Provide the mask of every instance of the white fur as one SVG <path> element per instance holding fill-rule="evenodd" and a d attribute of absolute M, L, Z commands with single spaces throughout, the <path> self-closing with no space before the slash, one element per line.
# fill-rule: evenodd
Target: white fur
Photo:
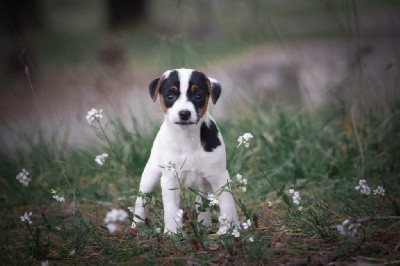
<path fill-rule="evenodd" d="M 203 122 L 215 121 L 207 111 L 197 124 L 183 126 L 175 124 L 179 119 L 178 111 L 187 110 L 192 111 L 191 122 L 195 122 L 197 118 L 194 106 L 186 97 L 190 76 L 193 70 L 179 69 L 180 86 L 181 94 L 172 107 L 168 109 L 163 122 L 153 144 L 150 156 L 142 175 L 139 190 L 144 193 L 153 191 L 157 185 L 161 185 L 164 210 L 165 233 L 177 233 L 181 225 L 181 221 L 178 217 L 181 187 L 187 187 L 194 186 L 206 196 L 211 193 L 220 194 L 219 201 L 220 213 L 226 215 L 228 221 L 237 222 L 237 214 L 233 198 L 230 192 L 226 191 L 221 192 L 221 188 L 230 180 L 229 174 L 226 168 L 226 159 L 225 146 L 220 133 L 218 134 L 221 144 L 211 152 L 204 151 L 200 141 L 200 127 Z M 133 226 L 147 217 L 148 205 L 144 207 L 144 201 L 142 197 L 138 197 L 135 204 L 135 214 Z M 198 214 L 199 221 L 203 220 L 204 225 L 211 225 L 210 210 Z M 177 173 L 163 168 L 165 162 L 170 162 L 176 166 Z M 164 72 L 164 77 L 168 77 L 170 72 Z M 202 201 L 199 196 L 197 202 Z"/>

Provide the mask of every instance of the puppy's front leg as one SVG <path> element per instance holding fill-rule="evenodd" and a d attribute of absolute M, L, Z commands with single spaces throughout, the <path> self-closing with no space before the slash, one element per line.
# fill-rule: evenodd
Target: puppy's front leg
<path fill-rule="evenodd" d="M 148 162 L 143 172 L 140 183 L 139 190 L 142 193 L 147 193 L 153 191 L 156 186 L 160 184 L 161 171 L 160 167 L 159 167 L 154 163 Z M 135 206 L 135 210 L 133 220 L 132 227 L 135 227 L 137 223 L 142 222 L 147 216 L 149 205 L 144 202 L 144 198 L 139 196 L 136 200 Z"/>
<path fill-rule="evenodd" d="M 182 217 L 179 217 L 178 213 L 179 209 L 180 199 L 180 193 L 181 189 L 178 178 L 174 173 L 167 171 L 163 172 L 161 179 L 162 198 L 164 209 L 164 233 L 177 233 L 179 228 L 181 228 L 182 222 Z"/>

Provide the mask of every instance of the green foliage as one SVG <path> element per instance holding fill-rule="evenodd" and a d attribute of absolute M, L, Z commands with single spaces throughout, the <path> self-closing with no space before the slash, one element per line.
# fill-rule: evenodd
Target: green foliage
<path fill-rule="evenodd" d="M 335 227 L 350 217 L 355 222 L 358 218 L 393 216 L 399 214 L 400 170 L 398 166 L 399 156 L 399 109 L 393 108 L 390 117 L 383 122 L 378 116 L 370 114 L 357 123 L 350 123 L 345 111 L 330 108 L 316 112 L 261 108 L 255 108 L 250 120 L 243 118 L 236 122 L 222 120 L 219 124 L 227 147 L 228 168 L 233 181 L 225 188 L 231 191 L 241 212 L 241 221 L 249 219 L 253 222 L 249 231 L 241 230 L 238 238 L 229 233 L 215 237 L 218 219 L 214 215 L 212 228 L 207 228 L 197 221 L 197 214 L 193 207 L 195 196 L 203 196 L 203 210 L 211 205 L 209 200 L 194 189 L 183 190 L 182 201 L 186 216 L 184 233 L 168 237 L 162 233 L 162 204 L 159 191 L 146 195 L 151 213 L 150 217 L 134 231 L 129 231 L 130 220 L 122 225 L 127 232 L 115 235 L 109 234 L 103 222 L 104 213 L 113 205 L 125 209 L 133 204 L 133 196 L 137 195 L 139 177 L 147 160 L 158 125 L 143 132 L 132 115 L 132 127 L 128 128 L 118 119 L 111 119 L 109 125 L 93 124 L 93 130 L 100 138 L 100 143 L 92 143 L 84 147 L 74 147 L 56 136 L 47 141 L 39 132 L 36 138 L 25 138 L 28 148 L 18 150 L 13 154 L 0 152 L 1 194 L 1 213 L 5 218 L 1 225 L 2 231 L 7 232 L 0 238 L 1 254 L 4 262 L 18 264 L 33 257 L 39 260 L 48 259 L 52 256 L 70 262 L 105 263 L 129 262 L 155 264 L 169 257 L 169 263 L 179 263 L 187 258 L 192 261 L 205 262 L 221 262 L 221 256 L 209 251 L 218 247 L 218 252 L 223 252 L 222 262 L 255 261 L 269 262 L 278 252 L 274 246 L 276 242 L 285 242 L 281 235 L 278 240 L 267 230 L 272 230 L 274 222 L 289 230 L 288 235 L 301 233 L 303 237 L 290 240 L 285 245 L 301 257 L 308 256 L 323 247 L 314 242 L 304 243 L 305 239 L 319 237 L 325 244 L 336 243 L 336 248 L 326 256 L 328 260 L 342 260 L 357 252 L 383 257 L 383 244 L 378 242 L 366 243 L 382 230 L 398 232 L 399 228 L 389 220 L 378 220 L 362 224 L 354 238 L 340 236 Z M 360 179 L 366 179 L 372 190 L 378 186 L 383 186 L 386 192 L 384 196 L 362 194 L 354 188 Z M 22 212 L 32 208 L 37 215 L 33 224 L 25 229 L 18 219 Z M 28 187 L 22 186 L 15 177 L 22 167 L 30 172 L 32 180 Z M 237 147 L 237 138 L 245 132 L 250 132 L 254 135 L 249 148 Z M 52 197 L 51 189 L 55 189 L 66 198 L 66 203 L 58 203 Z M 294 204 L 289 188 L 294 188 L 301 194 L 301 204 Z M 94 157 L 103 152 L 110 154 L 102 166 L 95 163 Z M 243 184 L 234 178 L 238 172 L 248 181 L 247 192 L 240 191 Z M 262 203 L 272 201 L 272 209 L 266 209 Z M 77 254 L 69 255 L 73 249 Z M 24 244 L 15 245 L 16 241 Z"/>

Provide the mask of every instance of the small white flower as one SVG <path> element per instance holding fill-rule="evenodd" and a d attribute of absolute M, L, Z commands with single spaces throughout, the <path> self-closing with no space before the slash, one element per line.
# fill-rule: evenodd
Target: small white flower
<path fill-rule="evenodd" d="M 105 160 L 108 156 L 108 154 L 106 153 L 102 153 L 104 154 L 98 155 L 96 156 L 95 161 L 101 166 L 104 164 Z"/>
<path fill-rule="evenodd" d="M 16 176 L 16 178 L 22 185 L 27 187 L 30 184 L 28 183 L 32 180 L 29 178 L 29 172 L 25 169 L 23 168 L 21 172 Z"/>
<path fill-rule="evenodd" d="M 247 230 L 251 225 L 251 221 L 248 219 L 246 222 L 242 223 L 242 226 L 244 230 Z"/>
<path fill-rule="evenodd" d="M 383 196 L 385 195 L 385 189 L 381 186 L 379 186 L 373 191 L 374 195 L 378 195 Z"/>
<path fill-rule="evenodd" d="M 298 209 L 298 211 L 302 212 L 303 211 L 303 207 L 301 206 L 299 206 Z"/>
<path fill-rule="evenodd" d="M 57 195 L 57 191 L 53 189 L 51 189 L 51 193 L 54 194 L 53 197 L 55 200 L 61 203 L 61 202 L 65 202 L 65 198 L 61 196 Z"/>
<path fill-rule="evenodd" d="M 236 178 L 238 185 L 238 189 L 241 189 L 244 194 L 247 190 L 246 186 L 247 184 L 247 179 L 242 177 L 242 175 L 238 173 L 236 176 Z"/>
<path fill-rule="evenodd" d="M 48 266 L 49 264 L 48 260 L 44 261 L 41 262 L 41 266 Z"/>
<path fill-rule="evenodd" d="M 273 206 L 273 203 L 270 201 L 266 202 L 268 203 L 268 206 L 269 208 Z"/>
<path fill-rule="evenodd" d="M 239 144 L 236 146 L 239 147 L 242 145 L 243 145 L 247 148 L 248 148 L 250 144 L 249 142 L 253 137 L 254 136 L 250 133 L 245 133 L 244 135 L 240 136 L 239 136 L 238 140 Z"/>
<path fill-rule="evenodd" d="M 362 179 L 363 180 L 359 180 L 359 185 L 355 187 L 355 189 L 360 191 L 360 193 L 366 195 L 370 195 L 371 190 L 369 186 L 368 185 L 366 180 Z"/>
<path fill-rule="evenodd" d="M 105 217 L 104 219 L 104 223 L 106 224 L 121 221 L 123 221 L 128 218 L 128 214 L 123 210 L 121 209 L 117 209 L 113 208 L 111 211 L 107 212 Z"/>
<path fill-rule="evenodd" d="M 118 227 L 117 224 L 113 223 L 110 223 L 106 225 L 107 227 L 107 228 L 111 234 L 117 231 Z"/>
<path fill-rule="evenodd" d="M 351 223 L 349 219 L 347 219 L 343 221 L 341 225 L 336 225 L 336 228 L 340 235 L 354 237 L 358 230 L 358 228 L 362 225 L 358 223 Z"/>
<path fill-rule="evenodd" d="M 86 118 L 86 119 L 90 126 L 96 119 L 98 121 L 104 116 L 101 114 L 103 110 L 104 109 L 100 109 L 99 111 L 94 108 L 93 108 L 87 113 Z"/>
<path fill-rule="evenodd" d="M 26 211 L 23 216 L 20 217 L 22 223 L 23 222 L 27 222 L 28 224 L 32 224 L 32 222 L 30 218 L 32 216 L 32 212 L 27 213 Z"/>
<path fill-rule="evenodd" d="M 234 228 L 232 232 L 232 235 L 236 237 L 236 238 L 240 237 L 240 233 L 238 229 L 236 228 Z"/>
<path fill-rule="evenodd" d="M 176 169 L 175 164 L 169 161 L 165 161 L 167 162 L 164 162 L 163 168 L 168 171 L 175 172 L 176 172 Z"/>
<path fill-rule="evenodd" d="M 238 173 L 236 176 L 236 178 L 238 181 L 242 180 L 243 175 L 242 177 L 242 175 Z"/>
<path fill-rule="evenodd" d="M 293 203 L 297 205 L 300 205 L 301 199 L 299 192 L 294 190 L 295 189 L 290 189 L 289 192 L 289 194 L 293 194 L 292 197 Z"/>
<path fill-rule="evenodd" d="M 249 242 L 253 242 L 252 243 L 254 242 L 254 238 L 253 237 L 249 237 L 248 241 L 249 239 Z"/>
<path fill-rule="evenodd" d="M 76 254 L 76 253 L 75 249 L 72 249 L 69 254 L 69 256 L 72 256 Z"/>
<path fill-rule="evenodd" d="M 155 228 L 155 232 L 158 234 L 162 233 L 161 232 L 161 228 Z"/>
<path fill-rule="evenodd" d="M 213 194 L 208 194 L 208 199 L 210 202 L 210 206 L 218 206 L 219 202 L 218 196 L 217 196 Z"/>
<path fill-rule="evenodd" d="M 223 235 L 227 234 L 229 228 L 228 225 L 221 225 L 219 228 L 219 230 L 217 232 L 218 235 Z"/>

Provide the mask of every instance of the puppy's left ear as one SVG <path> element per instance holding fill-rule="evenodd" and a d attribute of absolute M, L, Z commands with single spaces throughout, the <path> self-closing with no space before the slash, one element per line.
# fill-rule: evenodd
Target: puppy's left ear
<path fill-rule="evenodd" d="M 154 103 L 156 101 L 160 88 L 164 79 L 164 77 L 163 77 L 153 80 L 149 85 L 149 92 L 151 97 Z"/>
<path fill-rule="evenodd" d="M 215 105 L 221 94 L 221 90 L 222 90 L 220 83 L 216 80 L 212 78 L 207 78 L 209 82 L 208 83 L 210 93 L 213 104 Z"/>

